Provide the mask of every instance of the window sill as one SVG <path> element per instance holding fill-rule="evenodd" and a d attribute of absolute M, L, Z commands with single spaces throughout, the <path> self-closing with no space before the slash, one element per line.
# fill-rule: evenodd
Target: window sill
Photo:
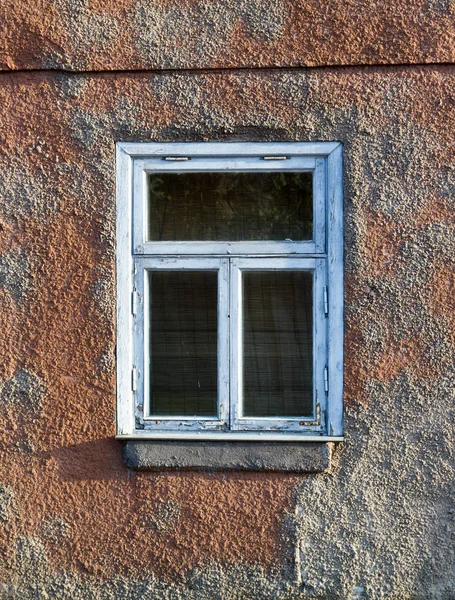
<path fill-rule="evenodd" d="M 249 471 L 304 473 L 312 473 L 325 472 L 330 468 L 333 443 L 325 440 L 306 443 L 277 441 L 269 442 L 259 441 L 199 441 L 127 440 L 125 446 L 125 462 L 129 468 L 139 470 L 151 470 L 155 471 L 166 470 Z"/>

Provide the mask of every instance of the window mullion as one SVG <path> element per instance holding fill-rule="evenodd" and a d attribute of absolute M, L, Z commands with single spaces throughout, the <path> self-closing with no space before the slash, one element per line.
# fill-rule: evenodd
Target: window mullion
<path fill-rule="evenodd" d="M 218 291 L 219 296 L 218 305 L 218 412 L 220 421 L 223 426 L 229 425 L 230 411 L 230 321 L 229 317 L 230 313 L 230 270 L 229 259 L 220 259 Z"/>
<path fill-rule="evenodd" d="M 239 430 L 239 424 L 243 369 L 242 336 L 242 297 L 241 272 L 239 268 L 237 259 L 231 259 L 230 264 L 230 365 L 230 426 L 231 430 Z"/>

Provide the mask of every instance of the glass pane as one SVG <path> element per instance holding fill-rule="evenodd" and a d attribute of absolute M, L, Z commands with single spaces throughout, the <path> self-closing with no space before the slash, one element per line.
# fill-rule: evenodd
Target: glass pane
<path fill-rule="evenodd" d="M 243 417 L 293 417 L 308 416 L 313 413 L 313 362 L 312 273 L 307 271 L 283 271 L 279 272 L 243 272 Z"/>
<path fill-rule="evenodd" d="M 297 172 L 245 172 L 241 173 L 168 173 L 148 174 L 148 241 L 203 241 L 312 240 L 313 225 L 312 174 Z"/>
<path fill-rule="evenodd" d="M 209 271 L 161 271 L 149 273 L 150 291 L 150 414 L 160 416 L 217 416 L 217 272 Z"/>

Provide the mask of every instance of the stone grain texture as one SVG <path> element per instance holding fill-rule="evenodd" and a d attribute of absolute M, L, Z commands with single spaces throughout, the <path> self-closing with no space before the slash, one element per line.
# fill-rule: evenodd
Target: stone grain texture
<path fill-rule="evenodd" d="M 381 64 L 420 64 L 455 62 L 455 5 L 453 0 L 402 0 L 397 2 L 358 0 L 323 2 L 316 0 L 118 0 L 43 0 L 32 3 L 22 0 L 3 0 L 0 9 L 0 67 L 5 70 L 30 69 L 104 70 L 241 68 Z"/>
<path fill-rule="evenodd" d="M 173 599 L 452 600 L 455 596 L 455 446 L 454 442 L 455 350 L 455 173 L 455 67 L 399 67 L 247 72 L 104 74 L 21 73 L 0 75 L 0 266 L 0 424 L 0 598 Z M 123 445 L 115 439 L 114 233 L 115 227 L 115 141 L 201 141 L 205 140 L 342 141 L 344 148 L 346 303 L 345 377 L 346 440 L 333 451 L 331 472 L 312 475 L 261 473 L 129 472 L 123 460 Z M 434 2 L 426 6 L 439 18 L 447 18 L 451 6 Z M 278 31 L 271 25 L 268 36 L 274 44 Z M 127 11 L 132 7 L 125 1 L 118 8 Z M 170 2 L 153 5 L 169 10 Z M 407 19 L 419 18 L 407 10 Z"/>

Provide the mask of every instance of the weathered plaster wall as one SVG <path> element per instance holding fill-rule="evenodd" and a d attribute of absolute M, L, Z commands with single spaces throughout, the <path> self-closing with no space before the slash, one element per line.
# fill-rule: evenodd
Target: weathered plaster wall
<path fill-rule="evenodd" d="M 3 0 L 0 10 L 0 69 L 66 68 L 71 70 L 213 68 L 265 67 L 427 63 L 455 62 L 455 5 L 453 0 L 402 0 L 395 2 L 387 0 L 357 0 L 326 2 L 314 0 L 117 0 Z"/>
<path fill-rule="evenodd" d="M 455 68 L 428 66 L 279 71 L 146 74 L 59 74 L 21 73 L 0 75 L 0 357 L 0 554 L 0 598 L 143 598 L 235 598 L 450 600 L 455 597 L 454 414 L 455 376 L 455 224 L 454 199 Z M 346 441 L 336 449 L 331 473 L 309 476 L 225 473 L 129 473 L 122 459 L 122 444 L 115 441 L 114 232 L 115 181 L 114 144 L 118 141 L 258 140 L 338 140 L 344 143 L 346 258 Z"/>

